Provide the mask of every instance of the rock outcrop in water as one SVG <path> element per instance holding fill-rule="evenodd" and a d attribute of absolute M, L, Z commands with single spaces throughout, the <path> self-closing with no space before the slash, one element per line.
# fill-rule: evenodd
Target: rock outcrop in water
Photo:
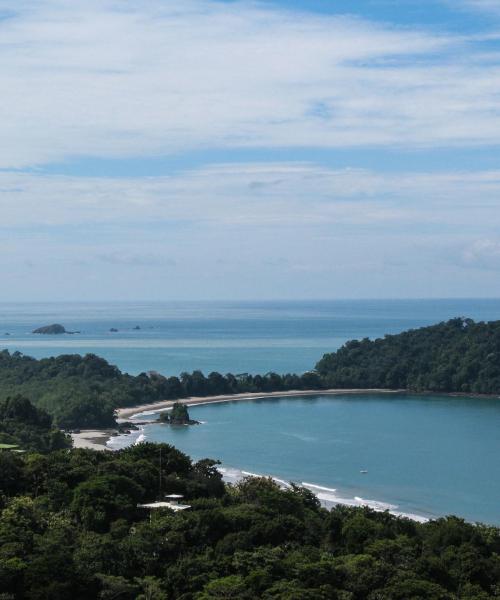
<path fill-rule="evenodd" d="M 173 406 L 171 411 L 167 412 L 161 412 L 159 418 L 159 422 L 168 424 L 173 425 L 192 425 L 199 424 L 199 422 L 195 420 L 190 419 L 189 413 L 186 405 L 181 403 L 176 402 Z"/>
<path fill-rule="evenodd" d="M 45 326 L 35 329 L 32 333 L 36 334 L 53 335 L 58 335 L 67 333 L 65 327 L 59 324 L 54 324 Z"/>
<path fill-rule="evenodd" d="M 59 324 L 51 324 L 53 325 L 44 326 L 37 329 L 33 330 L 32 334 L 55 335 L 66 334 L 71 335 L 80 333 L 80 331 L 69 331 L 65 329 L 65 327 Z"/>

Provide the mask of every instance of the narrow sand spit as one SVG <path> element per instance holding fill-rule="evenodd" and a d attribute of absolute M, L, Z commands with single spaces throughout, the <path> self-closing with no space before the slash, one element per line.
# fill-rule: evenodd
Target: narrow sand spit
<path fill-rule="evenodd" d="M 393 394 L 406 392 L 403 390 L 369 389 L 329 389 L 327 390 L 298 390 L 257 393 L 243 393 L 231 395 L 222 395 L 202 397 L 191 397 L 177 400 L 161 401 L 154 403 L 140 405 L 133 407 L 120 408 L 116 410 L 116 415 L 118 419 L 126 419 L 140 412 L 151 411 L 170 408 L 176 401 L 188 405 L 193 405 L 211 403 L 217 403 L 271 398 L 278 397 L 310 396 L 321 395 L 364 394 L 375 393 L 382 393 Z"/>

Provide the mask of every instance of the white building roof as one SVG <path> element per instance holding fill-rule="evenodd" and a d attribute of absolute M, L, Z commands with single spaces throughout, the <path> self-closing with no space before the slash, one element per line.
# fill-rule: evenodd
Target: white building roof
<path fill-rule="evenodd" d="M 139 504 L 138 505 L 139 508 L 144 508 L 152 510 L 157 509 L 164 508 L 168 508 L 174 511 L 179 511 L 186 510 L 192 507 L 189 505 L 181 505 L 176 503 L 166 502 L 153 502 L 155 503 Z"/>

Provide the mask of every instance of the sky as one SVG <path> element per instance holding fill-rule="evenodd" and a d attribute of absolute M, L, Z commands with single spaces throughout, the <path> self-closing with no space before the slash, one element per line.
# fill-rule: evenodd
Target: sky
<path fill-rule="evenodd" d="M 93 300 L 163 300 L 500 297 L 500 0 L 218 0 L 0 0 L 0 301 Z"/>

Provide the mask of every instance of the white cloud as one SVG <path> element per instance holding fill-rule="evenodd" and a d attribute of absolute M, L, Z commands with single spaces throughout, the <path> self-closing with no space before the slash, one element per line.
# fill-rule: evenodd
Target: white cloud
<path fill-rule="evenodd" d="M 254 228 L 327 227 L 346 225 L 381 227 L 388 231 L 404 226 L 408 229 L 433 225 L 445 230 L 454 227 L 457 233 L 481 232 L 500 226 L 500 171 L 423 173 L 382 173 L 359 169 L 332 169 L 308 163 L 272 163 L 262 164 L 213 165 L 186 171 L 175 176 L 140 178 L 86 178 L 15 173 L 0 173 L 0 227 L 28 229 L 59 226 L 104 226 L 117 230 L 139 226 L 150 226 L 156 223 L 170 224 L 178 230 L 192 226 L 217 230 L 236 227 Z"/>
<path fill-rule="evenodd" d="M 52 298 L 56 289 L 58 298 L 177 298 L 328 297 L 449 296 L 492 295 L 500 293 L 500 282 L 490 272 L 498 260 L 498 243 L 479 244 L 477 240 L 497 240 L 500 229 L 500 171 L 423 173 L 381 173 L 356 169 L 332 170 L 316 164 L 279 163 L 264 164 L 216 165 L 187 171 L 176 176 L 134 179 L 83 178 L 0 172 L 0 280 L 6 283 L 2 291 L 4 298 Z"/>
<path fill-rule="evenodd" d="M 467 246 L 463 251 L 462 258 L 465 265 L 476 268 L 480 268 L 490 270 L 500 270 L 500 239 L 481 239 L 475 241 Z"/>
<path fill-rule="evenodd" d="M 19 167 L 61 160 L 77 155 L 110 157 L 154 155 L 208 147 L 265 147 L 300 146 L 336 147 L 370 145 L 482 144 L 500 141 L 500 111 L 497 100 L 500 89 L 500 67 L 490 59 L 484 65 L 464 39 L 378 25 L 357 19 L 284 12 L 251 2 L 222 3 L 205 0 L 143 0 L 133 3 L 119 3 L 112 0 L 75 0 L 70 3 L 59 0 L 3 2 L 0 8 L 13 14 L 0 22 L 0 166 Z"/>

